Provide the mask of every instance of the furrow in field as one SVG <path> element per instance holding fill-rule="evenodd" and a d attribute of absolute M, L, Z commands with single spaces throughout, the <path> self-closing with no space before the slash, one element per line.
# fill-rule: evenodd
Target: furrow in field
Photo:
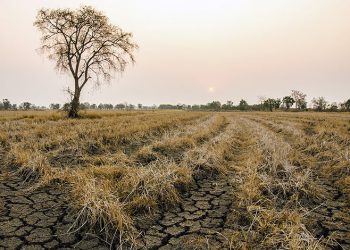
<path fill-rule="evenodd" d="M 242 137 L 245 143 L 246 151 L 241 153 L 241 157 L 235 166 L 236 177 L 233 180 L 234 194 L 237 202 L 233 207 L 230 219 L 233 230 L 230 237 L 231 247 L 234 249 L 246 248 L 251 249 L 276 249 L 281 248 L 322 249 L 322 245 L 313 236 L 306 228 L 302 218 L 306 210 L 299 204 L 299 200 L 308 196 L 313 189 L 308 170 L 293 166 L 290 163 L 291 148 L 289 144 L 261 125 L 253 121 L 243 118 L 241 122 L 242 132 Z"/>
<path fill-rule="evenodd" d="M 237 121 L 231 117 L 228 117 L 228 126 L 220 133 L 208 141 L 186 152 L 182 161 L 179 165 L 185 165 L 194 171 L 194 183 L 183 193 L 181 203 L 170 210 L 157 214 L 157 219 L 151 227 L 142 220 L 141 228 L 144 233 L 140 240 L 142 249 L 193 249 L 193 242 L 196 242 L 198 249 L 215 249 L 227 247 L 229 243 L 226 236 L 229 229 L 227 224 L 227 220 L 232 202 L 231 174 L 231 163 L 240 150 L 240 146 L 239 139 L 237 135 Z"/>
<path fill-rule="evenodd" d="M 201 114 L 189 113 L 172 115 L 167 114 L 145 115 L 143 114 L 138 116 L 114 118 L 94 122 L 82 121 L 61 121 L 44 124 L 31 124 L 13 125 L 14 128 L 7 130 L 7 125 L 2 123 L 2 129 L 6 130 L 3 137 L 7 144 L 8 152 L 5 156 L 6 161 L 4 165 L 11 165 L 36 170 L 42 172 L 51 168 L 58 167 L 66 168 L 87 166 L 92 165 L 98 165 L 116 162 L 122 158 L 125 151 L 132 152 L 132 148 L 135 148 L 152 140 L 159 137 L 168 131 L 192 124 L 205 115 Z"/>
<path fill-rule="evenodd" d="M 178 163 L 182 160 L 186 152 L 208 141 L 217 134 L 222 133 L 227 125 L 227 118 L 224 116 L 214 115 L 209 119 L 201 123 L 198 123 L 183 130 L 172 133 L 168 133 L 158 140 L 153 141 L 152 143 L 142 148 L 137 152 L 135 154 L 135 161 L 140 163 L 146 165 L 153 161 L 157 160 L 164 161 L 170 161 L 172 160 Z"/>
<path fill-rule="evenodd" d="M 221 149 L 220 145 L 227 143 L 222 135 L 227 133 L 229 126 L 225 125 L 222 131 L 216 131 L 217 135 L 202 144 L 200 153 L 204 153 L 209 156 L 206 163 L 191 160 L 191 165 L 188 161 L 188 158 L 184 158 L 179 164 L 170 159 L 164 159 L 155 161 L 145 166 L 117 165 L 95 167 L 78 170 L 67 175 L 61 175 L 60 178 L 68 181 L 72 186 L 71 195 L 76 202 L 74 206 L 81 211 L 80 224 L 87 222 L 93 224 L 99 222 L 106 226 L 105 229 L 116 229 L 119 233 L 123 233 L 123 238 L 128 239 L 129 244 L 134 241 L 135 232 L 134 223 L 138 215 L 150 212 L 154 214 L 158 213 L 159 209 L 170 207 L 180 203 L 181 199 L 179 191 L 184 190 L 193 182 L 193 177 L 196 171 L 204 167 L 211 172 L 218 171 L 222 166 L 215 165 L 221 163 L 225 160 L 223 152 L 219 155 L 213 153 L 214 149 L 217 154 Z M 196 148 L 189 150 L 195 152 Z M 203 146 L 209 144 L 212 146 Z"/>
<path fill-rule="evenodd" d="M 318 134 L 311 136 L 304 135 L 303 131 L 295 128 L 298 133 L 291 133 L 289 129 L 284 129 L 283 125 L 274 123 L 263 119 L 260 124 L 280 135 L 287 141 L 291 143 L 294 155 L 292 162 L 295 165 L 302 166 L 309 169 L 314 176 L 313 181 L 317 186 L 318 191 L 312 194 L 309 200 L 303 203 L 310 210 L 307 214 L 305 221 L 310 231 L 319 238 L 323 239 L 324 244 L 333 248 L 342 247 L 345 249 L 350 246 L 349 236 L 350 236 L 349 218 L 350 211 L 349 200 L 346 196 L 346 185 L 344 182 L 349 175 L 346 171 L 346 167 L 348 162 L 341 154 L 341 147 L 333 141 L 322 140 Z M 323 157 L 329 155 L 333 156 L 327 160 Z M 329 171 L 336 173 L 331 175 Z"/>

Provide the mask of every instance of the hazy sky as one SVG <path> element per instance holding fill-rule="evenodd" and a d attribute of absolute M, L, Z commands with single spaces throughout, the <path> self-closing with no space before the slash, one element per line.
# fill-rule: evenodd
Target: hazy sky
<path fill-rule="evenodd" d="M 40 105 L 47 105 L 53 102 L 64 103 L 67 99 L 63 91 L 72 81 L 69 76 L 58 74 L 54 69 L 54 63 L 35 51 L 40 45 L 39 41 L 40 33 L 32 26 L 37 12 L 42 7 L 53 8 L 64 7 L 76 8 L 82 5 L 91 5 L 104 12 L 110 18 L 111 22 L 132 33 L 140 48 L 136 54 L 136 64 L 127 68 L 125 73 L 98 89 L 91 87 L 84 90 L 82 101 L 111 103 L 115 104 L 126 101 L 133 104 L 142 103 L 148 105 L 164 103 L 204 103 L 214 100 L 224 101 L 233 100 L 236 104 L 242 97 L 251 103 L 257 101 L 257 96 L 282 97 L 289 94 L 291 89 L 297 89 L 306 93 L 309 99 L 319 96 L 324 96 L 330 101 L 341 101 L 350 98 L 350 0 L 152 0 L 131 0 L 127 1 L 111 0 L 96 1 L 66 0 L 0 0 L 0 99 L 7 98 L 14 103 L 27 101 Z"/>

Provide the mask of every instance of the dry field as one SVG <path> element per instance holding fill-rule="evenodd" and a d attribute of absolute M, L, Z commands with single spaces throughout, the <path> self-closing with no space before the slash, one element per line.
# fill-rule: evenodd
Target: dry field
<path fill-rule="evenodd" d="M 56 249 L 67 248 L 88 249 L 268 249 L 350 249 L 350 113 L 238 113 L 220 113 L 173 111 L 123 112 L 95 112 L 85 112 L 81 119 L 69 120 L 61 112 L 1 112 L 0 118 L 0 249 Z"/>

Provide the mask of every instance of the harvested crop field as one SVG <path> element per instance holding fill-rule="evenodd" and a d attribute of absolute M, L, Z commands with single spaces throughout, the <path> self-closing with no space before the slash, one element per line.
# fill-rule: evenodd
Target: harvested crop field
<path fill-rule="evenodd" d="M 59 249 L 63 248 L 90 249 L 350 249 L 350 114 L 346 113 L 240 112 L 213 113 L 207 112 L 161 111 L 98 112 L 85 112 L 80 119 L 66 119 L 63 114 L 56 112 L 1 112 L 0 120 L 0 249 Z"/>

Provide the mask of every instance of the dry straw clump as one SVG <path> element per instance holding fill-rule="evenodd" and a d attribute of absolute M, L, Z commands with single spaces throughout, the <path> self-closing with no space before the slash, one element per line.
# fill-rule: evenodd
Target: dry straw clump
<path fill-rule="evenodd" d="M 142 212 L 153 212 L 158 209 L 158 206 L 170 206 L 176 204 L 180 199 L 176 186 L 180 186 L 189 185 L 192 180 L 190 170 L 184 167 L 180 167 L 171 162 L 157 162 L 148 167 L 141 167 L 137 168 L 125 166 L 106 166 L 94 167 L 82 170 L 77 170 L 71 175 L 67 176 L 66 180 L 72 187 L 72 193 L 75 206 L 80 209 L 79 218 L 79 225 L 87 223 L 97 224 L 108 233 L 111 228 L 115 228 L 120 232 L 124 233 L 128 240 L 133 240 L 136 232 L 132 218 L 133 215 Z"/>

